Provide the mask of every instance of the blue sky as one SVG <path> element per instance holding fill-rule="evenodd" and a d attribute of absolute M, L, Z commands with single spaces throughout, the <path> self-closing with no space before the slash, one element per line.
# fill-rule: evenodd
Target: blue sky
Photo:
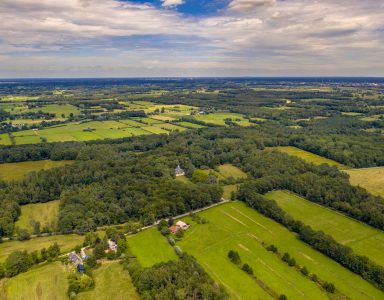
<path fill-rule="evenodd" d="M 0 0 L 0 77 L 127 77 L 150 76 L 372 76 L 384 76 L 384 2 L 374 0 L 160 0 L 4 0 Z"/>

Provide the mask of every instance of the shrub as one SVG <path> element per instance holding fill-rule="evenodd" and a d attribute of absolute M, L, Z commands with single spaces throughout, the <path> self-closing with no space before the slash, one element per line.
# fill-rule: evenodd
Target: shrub
<path fill-rule="evenodd" d="M 310 273 L 309 272 L 308 270 L 304 265 L 301 269 L 301 273 L 306 276 Z"/>
<path fill-rule="evenodd" d="M 335 292 L 335 288 L 334 284 L 328 282 L 324 282 L 323 284 L 323 288 L 328 292 L 330 293 L 334 293 Z"/>
<path fill-rule="evenodd" d="M 228 253 L 228 257 L 232 263 L 233 262 L 235 264 L 241 264 L 241 260 L 239 255 L 238 252 L 231 250 Z"/>
<path fill-rule="evenodd" d="M 253 275 L 253 270 L 247 263 L 243 264 L 242 269 L 242 270 L 251 275 Z"/>

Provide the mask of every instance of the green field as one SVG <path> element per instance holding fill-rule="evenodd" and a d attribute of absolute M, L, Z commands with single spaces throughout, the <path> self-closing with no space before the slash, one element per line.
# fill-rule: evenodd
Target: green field
<path fill-rule="evenodd" d="M 95 283 L 95 287 L 93 290 L 85 292 L 78 294 L 76 299 L 81 300 L 136 300 L 140 299 L 131 281 L 128 271 L 124 270 L 119 262 L 111 262 L 107 261 L 103 262 L 102 266 L 97 269 L 93 272 L 93 276 Z"/>
<path fill-rule="evenodd" d="M 128 237 L 128 244 L 132 252 L 137 258 L 140 264 L 144 267 L 149 267 L 157 263 L 177 259 L 177 257 L 173 249 L 166 240 L 160 233 L 156 228 L 151 228 Z"/>
<path fill-rule="evenodd" d="M 225 126 L 225 119 L 231 119 L 231 121 L 236 123 L 241 126 L 249 126 L 256 125 L 252 123 L 247 119 L 245 119 L 243 115 L 239 114 L 231 113 L 212 113 L 210 114 L 204 114 L 194 115 L 194 119 L 204 122 L 208 124 L 220 125 Z"/>
<path fill-rule="evenodd" d="M 289 155 L 298 157 L 310 163 L 312 163 L 316 165 L 327 164 L 331 166 L 335 166 L 340 169 L 348 169 L 348 167 L 330 159 L 320 156 L 304 150 L 295 147 L 287 146 L 283 146 L 281 147 L 270 147 L 266 149 L 269 150 L 277 150 L 281 152 L 285 153 Z"/>
<path fill-rule="evenodd" d="M 46 203 L 41 203 L 22 205 L 21 208 L 21 214 L 18 220 L 15 224 L 16 227 L 28 229 L 32 233 L 33 228 L 31 224 L 32 220 L 40 222 L 41 226 L 41 230 L 43 227 L 47 227 L 54 231 L 56 227 L 57 219 L 59 208 L 60 200 L 51 201 Z"/>
<path fill-rule="evenodd" d="M 364 188 L 371 193 L 375 195 L 380 196 L 384 198 L 384 167 L 377 167 L 375 168 L 354 169 L 346 170 L 349 175 L 351 184 Z"/>
<path fill-rule="evenodd" d="M 20 274 L 10 279 L 2 279 L 0 282 L 0 299 L 5 300 L 63 300 L 68 299 L 67 292 L 68 285 L 67 282 L 67 273 L 65 267 L 60 262 L 56 262 L 34 268 L 25 273 Z"/>
<path fill-rule="evenodd" d="M 352 248 L 355 253 L 369 257 L 373 261 L 384 266 L 384 233 L 360 222 L 354 220 L 339 213 L 309 201 L 287 191 L 273 191 L 266 195 L 267 198 L 275 200 L 281 208 L 290 214 L 293 218 L 301 221 L 317 230 L 321 230 L 330 235 L 337 241 Z"/>
<path fill-rule="evenodd" d="M 220 165 L 218 168 L 219 173 L 225 178 L 232 177 L 236 179 L 245 178 L 247 177 L 246 173 L 245 173 L 237 167 L 230 164 L 222 164 L 224 165 Z"/>
<path fill-rule="evenodd" d="M 57 242 L 59 246 L 62 253 L 68 252 L 78 245 L 82 244 L 84 240 L 84 237 L 79 235 L 73 234 L 69 234 L 67 235 L 57 235 L 47 236 L 35 238 L 25 241 L 7 241 L 0 244 L 0 263 L 4 261 L 11 252 L 18 250 L 22 251 L 26 250 L 30 252 L 37 250 L 39 251 L 43 248 L 47 248 L 56 242 Z"/>
<path fill-rule="evenodd" d="M 201 128 L 205 128 L 205 126 L 198 124 L 187 122 L 177 122 L 178 125 L 188 128 L 197 129 Z"/>
<path fill-rule="evenodd" d="M 83 141 L 103 139 L 113 139 L 143 135 L 165 133 L 167 134 L 173 131 L 186 131 L 185 127 L 179 126 L 169 123 L 163 122 L 149 118 L 133 118 L 131 119 L 119 120 L 79 122 L 75 122 L 49 127 L 39 130 L 25 130 L 12 133 L 16 144 L 30 144 L 41 143 L 45 140 L 49 142 L 76 141 Z M 0 144 L 5 145 L 12 144 L 7 134 L 2 134 L 0 137 Z"/>
<path fill-rule="evenodd" d="M 227 185 L 223 186 L 223 198 L 227 200 L 229 200 L 231 197 L 231 193 L 232 191 L 235 192 L 237 191 L 237 185 L 235 184 L 231 185 Z"/>
<path fill-rule="evenodd" d="M 28 111 L 35 112 L 42 111 L 46 113 L 55 114 L 57 115 L 55 116 L 60 118 L 63 113 L 65 117 L 69 117 L 70 114 L 76 115 L 80 114 L 80 109 L 75 106 L 68 104 L 61 105 L 57 104 L 50 104 L 40 107 L 31 109 Z"/>
<path fill-rule="evenodd" d="M 247 207 L 242 202 L 230 202 L 198 214 L 208 220 L 209 224 L 197 224 L 187 217 L 186 221 L 192 224 L 182 241 L 178 243 L 182 250 L 196 257 L 199 262 L 216 281 L 224 286 L 234 299 L 266 299 L 270 298 L 252 279 L 228 260 L 227 255 L 228 251 L 232 249 L 238 251 L 243 261 L 248 263 L 253 269 L 256 276 L 277 293 L 285 293 L 289 299 L 328 299 L 327 295 L 317 286 L 294 269 L 289 267 L 274 255 L 270 253 L 261 246 L 261 242 L 276 245 L 281 253 L 288 252 L 295 258 L 297 263 L 305 266 L 312 272 L 317 274 L 319 278 L 334 283 L 339 292 L 343 293 L 351 299 L 384 299 L 384 294 L 360 277 L 344 268 L 329 258 L 321 254 L 297 239 L 295 235 L 279 224 L 263 216 L 256 211 Z"/>
<path fill-rule="evenodd" d="M 8 163 L 0 164 L 0 180 L 16 180 L 21 179 L 30 172 L 35 171 L 45 170 L 61 166 L 75 162 L 73 161 L 60 161 L 42 160 L 40 161 L 32 161 L 12 163 Z"/>

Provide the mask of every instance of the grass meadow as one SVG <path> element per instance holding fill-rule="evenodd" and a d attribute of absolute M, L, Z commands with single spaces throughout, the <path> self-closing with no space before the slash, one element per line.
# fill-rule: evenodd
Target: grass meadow
<path fill-rule="evenodd" d="M 23 241 L 18 241 L 16 240 L 0 243 L 0 263 L 4 262 L 8 255 L 13 252 L 18 250 L 22 251 L 26 250 L 29 252 L 35 251 L 35 250 L 39 251 L 43 248 L 47 248 L 56 242 L 57 242 L 60 248 L 62 254 L 70 251 L 76 246 L 82 244 L 84 240 L 84 236 L 73 234 L 69 234 L 67 235 L 56 235 L 33 238 L 29 240 Z"/>
<path fill-rule="evenodd" d="M 295 219 L 299 220 L 317 230 L 321 230 L 330 235 L 337 241 L 352 248 L 355 253 L 369 257 L 373 261 L 380 265 L 384 266 L 384 232 L 380 231 L 332 210 L 319 205 L 286 191 L 273 191 L 266 195 L 267 198 L 275 200 L 279 206 L 292 216 Z"/>
<path fill-rule="evenodd" d="M 225 164 L 218 166 L 218 172 L 225 178 L 232 177 L 236 179 L 246 178 L 248 176 L 244 172 L 235 166 L 234 166 L 230 164 Z"/>
<path fill-rule="evenodd" d="M 384 293 L 377 289 L 357 275 L 344 268 L 329 258 L 316 251 L 309 246 L 297 239 L 295 235 L 279 224 L 267 218 L 240 202 L 232 202 L 215 207 L 198 214 L 208 220 L 208 224 L 197 224 L 189 218 L 184 219 L 193 225 L 186 233 L 182 241 L 177 243 L 183 251 L 195 256 L 200 263 L 215 281 L 223 285 L 234 299 L 271 299 L 269 295 L 251 278 L 228 260 L 227 253 L 231 249 L 239 252 L 241 259 L 252 267 L 256 276 L 278 294 L 286 294 L 289 299 L 328 299 L 328 295 L 315 284 L 294 269 L 289 267 L 275 255 L 265 250 L 261 243 L 275 244 L 281 253 L 288 252 L 295 258 L 297 263 L 306 266 L 311 273 L 316 273 L 320 279 L 334 283 L 339 294 L 333 295 L 332 299 L 344 299 L 343 294 L 350 299 L 384 299 Z"/>
<path fill-rule="evenodd" d="M 59 208 L 60 200 L 51 201 L 46 203 L 39 203 L 23 205 L 21 207 L 21 214 L 19 218 L 15 224 L 16 227 L 27 229 L 32 233 L 33 229 L 31 223 L 32 219 L 33 220 L 41 223 L 41 228 L 45 227 L 49 228 L 54 231 L 56 227 L 57 219 Z"/>
<path fill-rule="evenodd" d="M 354 169 L 346 170 L 350 177 L 351 184 L 364 188 L 371 193 L 375 195 L 380 196 L 384 198 L 384 167 L 375 167 L 377 168 Z"/>
<path fill-rule="evenodd" d="M 312 163 L 316 165 L 327 164 L 331 166 L 335 166 L 340 169 L 348 169 L 348 167 L 335 161 L 326 158 L 312 153 L 295 147 L 287 146 L 282 146 L 280 147 L 270 147 L 266 149 L 269 150 L 277 150 L 281 152 L 285 153 L 289 155 L 298 157 L 310 163 Z"/>
<path fill-rule="evenodd" d="M 132 252 L 137 258 L 140 264 L 144 267 L 149 267 L 157 263 L 178 259 L 172 247 L 168 243 L 167 241 L 160 233 L 156 228 L 151 228 L 128 237 L 128 244 Z"/>
<path fill-rule="evenodd" d="M 136 300 L 140 299 L 131 281 L 128 271 L 122 269 L 122 265 L 118 262 L 104 261 L 102 266 L 97 269 L 93 271 L 93 276 L 95 283 L 95 288 L 92 290 L 80 293 L 78 295 L 75 299 L 82 300 Z"/>
<path fill-rule="evenodd" d="M 21 179 L 30 172 L 44 170 L 62 166 L 68 164 L 73 163 L 73 161 L 64 161 L 41 160 L 39 161 L 31 161 L 12 163 L 8 163 L 0 164 L 0 179 L 8 181 L 9 180 L 17 180 Z"/>
<path fill-rule="evenodd" d="M 193 117 L 197 120 L 204 122 L 204 123 L 217 125 L 226 126 L 225 121 L 227 119 L 231 119 L 233 123 L 234 122 L 241 126 L 249 126 L 254 125 L 253 123 L 249 122 L 249 120 L 244 118 L 244 116 L 240 114 L 230 113 L 212 113 L 210 114 L 202 114 L 196 115 Z"/>
<path fill-rule="evenodd" d="M 132 118 L 134 119 L 99 121 L 79 122 L 75 122 L 48 127 L 40 130 L 24 130 L 12 133 L 12 135 L 16 144 L 31 144 L 42 143 L 43 141 L 50 142 L 77 141 L 99 140 L 106 139 L 113 139 L 143 135 L 156 134 L 163 133 L 168 134 L 173 131 L 184 131 L 188 128 L 148 118 Z M 7 133 L 0 135 L 0 145 L 10 145 L 11 141 Z"/>
<path fill-rule="evenodd" d="M 0 295 L 2 300 L 64 300 L 68 299 L 67 292 L 68 287 L 67 278 L 67 273 L 65 267 L 59 262 L 55 262 L 49 264 L 38 266 L 25 273 L 22 273 L 12 278 L 8 278 L 0 280 Z"/>

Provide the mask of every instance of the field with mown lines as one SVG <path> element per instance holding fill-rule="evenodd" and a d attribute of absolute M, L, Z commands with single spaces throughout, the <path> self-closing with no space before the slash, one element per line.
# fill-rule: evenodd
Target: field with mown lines
<path fill-rule="evenodd" d="M 352 248 L 356 254 L 365 255 L 378 264 L 384 266 L 384 232 L 357 221 L 340 213 L 307 200 L 287 191 L 272 191 L 266 195 L 267 198 L 275 200 L 282 209 L 283 209 L 295 219 L 299 220 L 317 230 L 321 230 L 330 235 L 337 241 Z"/>
<path fill-rule="evenodd" d="M 281 253 L 287 252 L 291 254 L 299 265 L 305 265 L 311 273 L 316 273 L 319 278 L 333 283 L 339 292 L 352 299 L 384 299 L 384 293 L 357 275 L 346 269 L 331 259 L 313 249 L 306 244 L 297 239 L 296 235 L 290 232 L 283 226 L 263 216 L 253 209 L 240 202 L 230 202 L 197 214 L 208 220 L 208 224 L 197 224 L 188 218 L 184 218 L 193 225 L 186 233 L 182 241 L 177 243 L 183 251 L 195 256 L 199 262 L 216 281 L 224 285 L 234 298 L 251 299 L 256 295 L 260 295 L 260 287 L 242 271 L 237 269 L 227 258 L 228 251 L 232 249 L 238 251 L 243 261 L 249 263 L 258 277 L 267 285 L 278 293 L 286 293 L 289 299 L 327 299 L 326 293 L 313 283 L 295 270 L 289 267 L 261 246 L 262 242 L 276 245 Z M 268 298 L 263 294 L 262 299 Z"/>

